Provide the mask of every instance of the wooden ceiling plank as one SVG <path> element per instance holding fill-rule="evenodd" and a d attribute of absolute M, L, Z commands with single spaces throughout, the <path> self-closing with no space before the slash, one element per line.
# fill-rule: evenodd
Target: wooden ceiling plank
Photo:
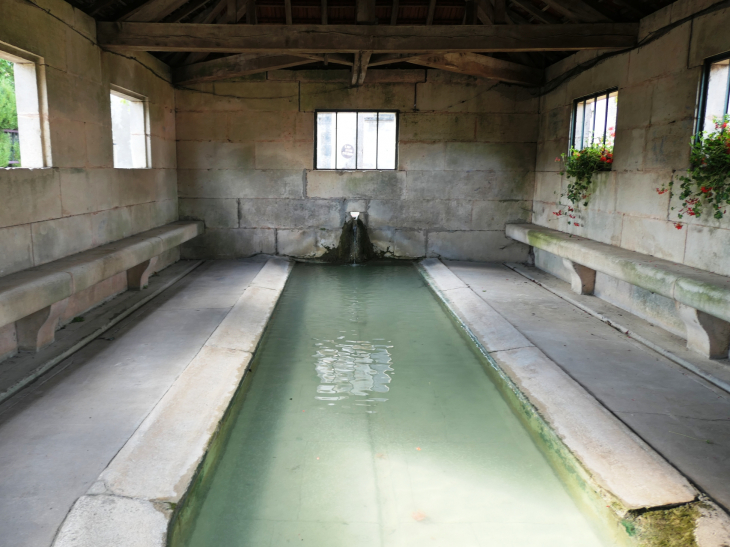
<path fill-rule="evenodd" d="M 358 24 L 362 24 L 371 25 L 376 23 L 375 6 L 375 0 L 356 0 L 356 20 Z"/>
<path fill-rule="evenodd" d="M 515 63 L 473 53 L 447 53 L 420 57 L 412 60 L 412 64 L 454 72 L 512 83 L 535 86 L 542 84 L 544 79 L 543 71 Z"/>
<path fill-rule="evenodd" d="M 314 53 L 353 53 L 359 51 L 370 51 L 377 53 L 484 52 L 535 51 L 567 51 L 589 49 L 621 49 L 635 46 L 638 29 L 638 23 L 539 25 L 476 25 L 466 34 L 461 26 L 321 25 L 205 25 L 170 23 L 99 23 L 97 25 L 98 43 L 103 47 L 120 51 L 194 51 L 242 53 L 295 53 L 304 51 Z"/>
<path fill-rule="evenodd" d="M 239 54 L 204 62 L 183 66 L 173 71 L 173 80 L 175 84 L 188 84 L 215 81 L 237 77 L 312 63 L 314 60 L 300 56 L 284 55 L 263 56 L 248 54 Z"/>

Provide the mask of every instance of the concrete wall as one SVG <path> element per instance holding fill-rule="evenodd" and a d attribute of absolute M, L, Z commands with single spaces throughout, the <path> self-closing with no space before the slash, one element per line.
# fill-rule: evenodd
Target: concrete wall
<path fill-rule="evenodd" d="M 538 100 L 523 88 L 431 70 L 372 70 L 361 88 L 349 87 L 350 71 L 277 71 L 233 81 L 199 85 L 176 91 L 176 115 L 180 218 L 205 220 L 207 234 L 187 244 L 182 253 L 189 258 L 242 257 L 256 252 L 314 258 L 336 243 L 348 210 L 365 212 L 373 242 L 386 256 L 405 257 L 435 256 L 472 260 L 525 260 L 528 248 L 505 238 L 503 228 L 506 222 L 529 221 L 531 214 Z M 396 109 L 400 111 L 399 165 L 397 171 L 313 171 L 314 110 L 320 108 L 347 109 Z"/>
<path fill-rule="evenodd" d="M 44 169 L 0 169 L 0 193 L 3 197 L 3 206 L 0 210 L 0 239 L 4 251 L 0 256 L 0 276 L 44 263 L 134 234 L 177 219 L 176 197 L 174 93 L 171 86 L 152 71 L 165 75 L 165 67 L 146 54 L 137 61 L 101 51 L 95 44 L 95 23 L 90 17 L 59 0 L 40 2 L 51 14 L 23 0 L 4 0 L 0 21 L 0 41 L 43 57 L 45 65 L 52 165 Z M 150 104 L 152 168 L 141 170 L 113 169 L 112 135 L 109 99 L 110 83 L 130 89 L 149 97 Z"/>
<path fill-rule="evenodd" d="M 586 70 L 580 70 L 581 65 L 594 63 L 604 52 L 580 52 L 548 68 L 548 79 L 566 79 L 541 97 L 533 218 L 534 223 L 724 275 L 730 275 L 730 216 L 720 221 L 710 218 L 682 218 L 681 230 L 676 227 L 679 200 L 675 197 L 671 202 L 669 193 L 659 194 L 656 190 L 672 180 L 679 186 L 678 177 L 688 168 L 691 136 L 694 130 L 698 92 L 704 59 L 730 50 L 730 8 L 691 19 L 691 15 L 714 3 L 681 0 L 642 20 L 640 38 L 646 41 L 644 46 L 604 59 Z M 559 196 L 566 191 L 568 179 L 560 174 L 555 158 L 568 149 L 572 105 L 573 99 L 612 87 L 619 87 L 615 151 L 613 171 L 599 175 L 589 205 L 578 215 L 581 226 L 577 227 L 552 214 L 558 207 Z M 684 331 L 670 301 L 599 275 L 595 294 L 676 332 Z M 537 264 L 561 277 L 560 267 L 550 268 L 554 261 L 536 256 Z M 672 24 L 677 25 L 657 39 L 652 39 L 653 33 Z"/>
<path fill-rule="evenodd" d="M 0 169 L 0 249 L 0 277 L 123 238 L 177 219 L 174 92 L 169 82 L 169 69 L 147 54 L 132 58 L 102 52 L 95 44 L 95 21 L 61 0 L 40 0 L 37 5 L 20 0 L 3 0 L 0 19 L 0 50 L 4 43 L 44 58 L 51 165 L 42 169 Z M 114 169 L 109 96 L 111 83 L 148 96 L 151 134 L 151 169 Z M 123 274 L 91 288 L 73 298 L 66 314 L 77 314 L 126 288 L 126 278 Z M 14 334 L 3 331 L 0 342 L 0 355 L 12 350 Z M 160 258 L 158 269 L 178 259 L 179 251 Z"/>

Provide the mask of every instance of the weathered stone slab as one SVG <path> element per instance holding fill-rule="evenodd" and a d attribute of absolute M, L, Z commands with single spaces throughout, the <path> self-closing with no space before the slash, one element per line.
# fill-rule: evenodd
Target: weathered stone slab
<path fill-rule="evenodd" d="M 54 547 L 96 547 L 104 545 L 119 547 L 164 547 L 166 543 L 168 517 L 165 511 L 149 501 L 105 495 L 85 495 L 78 499 L 59 531 L 53 543 Z"/>
<path fill-rule="evenodd" d="M 276 241 L 277 247 L 276 254 L 280 255 L 298 257 L 312 257 L 317 255 L 317 238 L 315 229 L 289 230 L 277 229 Z"/>
<path fill-rule="evenodd" d="M 256 199 L 240 200 L 240 227 L 261 228 L 290 228 L 319 227 L 340 228 L 344 221 L 342 217 L 340 203 L 333 200 Z"/>
<path fill-rule="evenodd" d="M 511 243 L 509 238 L 505 237 L 504 232 L 500 231 L 446 231 L 430 232 L 428 238 L 428 256 L 436 256 L 447 259 L 458 260 L 509 262 L 523 262 L 527 260 L 529 248 L 524 245 Z"/>
<path fill-rule="evenodd" d="M 304 180 L 303 170 L 299 169 L 293 170 L 276 169 L 272 170 L 238 170 L 216 169 L 203 170 L 193 169 L 179 169 L 178 174 L 178 190 L 180 198 L 299 198 L 303 198 Z"/>
<path fill-rule="evenodd" d="M 695 499 L 698 493 L 687 480 L 612 415 L 540 350 L 534 347 L 518 348 L 489 354 L 509 376 L 574 455 L 579 459 L 597 483 L 614 495 L 629 509 L 637 509 L 687 503 Z"/>
<path fill-rule="evenodd" d="M 250 352 L 255 350 L 263 333 L 265 326 L 278 298 L 278 291 L 253 285 L 253 282 L 209 339 L 207 345 L 214 347 Z"/>
<path fill-rule="evenodd" d="M 182 246 L 182 257 L 188 259 L 210 259 L 233 258 L 243 258 L 262 253 L 267 254 L 275 254 L 276 250 L 275 233 L 274 229 L 243 228 L 245 229 L 210 229 L 200 236 Z"/>
<path fill-rule="evenodd" d="M 185 493 L 226 409 L 249 365 L 251 354 L 244 351 L 205 345 L 99 477 L 108 492 L 124 497 L 178 503 Z"/>
<path fill-rule="evenodd" d="M 468 286 L 446 266 L 438 258 L 427 258 L 420 262 L 420 264 L 430 277 L 438 290 L 443 291 L 448 291 L 454 289 L 468 288 Z"/>
<path fill-rule="evenodd" d="M 293 267 L 293 263 L 288 260 L 280 258 L 270 258 L 251 283 L 251 287 L 259 287 L 269 289 L 280 293 L 283 289 L 287 281 L 289 275 Z"/>
<path fill-rule="evenodd" d="M 402 199 L 406 182 L 406 173 L 402 171 L 335 171 L 313 170 L 307 172 L 307 196 L 311 198 L 360 198 L 383 199 Z"/>
<path fill-rule="evenodd" d="M 238 201 L 235 199 L 188 199 L 182 198 L 178 200 L 180 218 L 184 220 L 200 220 L 204 221 L 206 227 L 217 228 L 238 228 Z"/>

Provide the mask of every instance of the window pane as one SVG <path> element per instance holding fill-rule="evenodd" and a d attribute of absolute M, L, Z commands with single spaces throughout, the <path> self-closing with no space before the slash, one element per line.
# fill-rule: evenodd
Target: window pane
<path fill-rule="evenodd" d="M 606 144 L 609 146 L 613 146 L 615 141 L 615 136 L 617 116 L 617 104 L 618 92 L 616 91 L 609 94 L 607 125 L 607 139 Z"/>
<path fill-rule="evenodd" d="M 606 127 L 607 103 L 607 95 L 602 95 L 596 99 L 596 111 L 593 143 L 603 143 L 604 135 L 604 131 Z"/>
<path fill-rule="evenodd" d="M 317 169 L 335 169 L 335 129 L 336 113 L 317 113 Z"/>
<path fill-rule="evenodd" d="M 572 147 L 578 150 L 582 149 L 582 135 L 583 119 L 585 107 L 585 101 L 580 101 L 582 102 L 577 103 L 576 107 L 574 125 L 574 131 Z"/>
<path fill-rule="evenodd" d="M 378 157 L 377 166 L 378 169 L 396 169 L 396 113 L 379 113 Z"/>
<path fill-rule="evenodd" d="M 710 65 L 710 72 L 706 100 L 704 126 L 704 130 L 709 131 L 715 131 L 713 117 L 721 117 L 727 110 L 727 105 L 725 101 L 727 100 L 728 80 L 728 72 L 730 65 L 730 60 L 724 60 Z"/>
<path fill-rule="evenodd" d="M 595 99 L 590 99 L 586 101 L 584 121 L 583 132 L 583 144 L 582 148 L 589 146 L 593 141 L 594 118 L 595 110 Z"/>
<path fill-rule="evenodd" d="M 140 100 L 114 93 L 110 95 L 112 124 L 113 152 L 114 168 L 147 168 L 147 156 L 144 103 Z"/>
<path fill-rule="evenodd" d="M 337 156 L 336 165 L 337 169 L 356 169 L 356 163 L 357 129 L 357 114 L 354 112 L 339 112 L 337 115 Z"/>
<path fill-rule="evenodd" d="M 375 169 L 377 165 L 378 120 L 376 112 L 369 112 L 365 113 L 361 112 L 358 115 L 358 138 L 357 143 L 358 147 L 357 154 L 358 155 L 357 164 L 357 169 Z"/>

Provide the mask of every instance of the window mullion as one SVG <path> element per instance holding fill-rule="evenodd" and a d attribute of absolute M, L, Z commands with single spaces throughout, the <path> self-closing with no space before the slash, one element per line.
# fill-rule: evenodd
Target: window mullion
<path fill-rule="evenodd" d="M 604 148 L 606 146 L 607 126 L 608 115 L 609 105 L 609 101 L 610 93 L 606 93 L 606 101 L 605 110 L 604 127 L 603 140 L 603 144 Z"/>

